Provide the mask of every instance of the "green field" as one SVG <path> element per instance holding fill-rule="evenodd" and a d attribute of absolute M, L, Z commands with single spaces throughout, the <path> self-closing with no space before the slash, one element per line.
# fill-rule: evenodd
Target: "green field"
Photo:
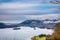
<path fill-rule="evenodd" d="M 46 37 L 42 37 L 36 36 L 31 40 L 46 40 Z"/>
<path fill-rule="evenodd" d="M 36 37 L 36 40 L 46 40 L 46 37 Z"/>

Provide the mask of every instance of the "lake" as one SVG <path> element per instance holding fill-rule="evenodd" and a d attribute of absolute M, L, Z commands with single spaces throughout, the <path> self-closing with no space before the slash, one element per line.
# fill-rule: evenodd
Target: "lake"
<path fill-rule="evenodd" d="M 51 29 L 44 29 L 36 28 L 36 30 L 32 29 L 34 28 L 26 27 L 19 27 L 22 29 L 18 30 L 13 30 L 13 28 L 0 29 L 0 40 L 31 40 L 31 37 L 42 34 L 47 34 L 45 35 L 49 34 L 52 34 L 53 32 L 53 30 Z"/>

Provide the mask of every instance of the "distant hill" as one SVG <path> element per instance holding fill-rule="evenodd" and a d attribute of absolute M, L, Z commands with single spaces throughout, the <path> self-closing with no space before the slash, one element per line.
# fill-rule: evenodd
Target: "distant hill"
<path fill-rule="evenodd" d="M 41 20 L 25 20 L 24 22 L 17 24 L 20 26 L 26 26 L 33 27 L 44 28 L 48 28 L 49 29 L 54 27 L 55 23 L 50 23 L 46 24 L 42 23 L 45 21 Z"/>
<path fill-rule="evenodd" d="M 0 28 L 6 28 L 8 26 L 4 23 L 0 23 Z"/>
<path fill-rule="evenodd" d="M 0 28 L 8 28 L 17 27 L 19 25 L 16 24 L 8 25 L 5 23 L 0 23 Z"/>
<path fill-rule="evenodd" d="M 20 26 L 41 26 L 39 25 L 44 23 L 43 22 L 39 20 L 25 20 L 24 22 L 20 23 Z"/>
<path fill-rule="evenodd" d="M 7 28 L 18 27 L 23 26 L 28 27 L 32 27 L 32 28 L 36 27 L 41 28 L 48 28 L 49 29 L 54 27 L 55 23 L 47 23 L 49 24 L 42 23 L 45 21 L 41 20 L 26 20 L 22 22 L 17 24 L 18 23 L 15 24 L 7 25 L 4 23 L 0 23 L 0 28 Z"/>

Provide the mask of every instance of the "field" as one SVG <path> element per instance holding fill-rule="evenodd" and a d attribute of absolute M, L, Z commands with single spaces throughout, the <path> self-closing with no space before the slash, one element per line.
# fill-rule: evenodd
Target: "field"
<path fill-rule="evenodd" d="M 38 36 L 34 36 L 34 37 L 30 39 L 35 40 L 46 40 L 46 37 L 44 36 L 40 37 Z"/>

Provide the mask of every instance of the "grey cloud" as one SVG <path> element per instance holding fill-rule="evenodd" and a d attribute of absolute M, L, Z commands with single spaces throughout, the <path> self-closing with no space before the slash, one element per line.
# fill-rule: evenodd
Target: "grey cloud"
<path fill-rule="evenodd" d="M 0 21 L 6 21 L 11 20 L 9 21 L 16 20 L 26 20 L 27 19 L 25 15 L 0 15 L 1 17 L 0 16 Z"/>

